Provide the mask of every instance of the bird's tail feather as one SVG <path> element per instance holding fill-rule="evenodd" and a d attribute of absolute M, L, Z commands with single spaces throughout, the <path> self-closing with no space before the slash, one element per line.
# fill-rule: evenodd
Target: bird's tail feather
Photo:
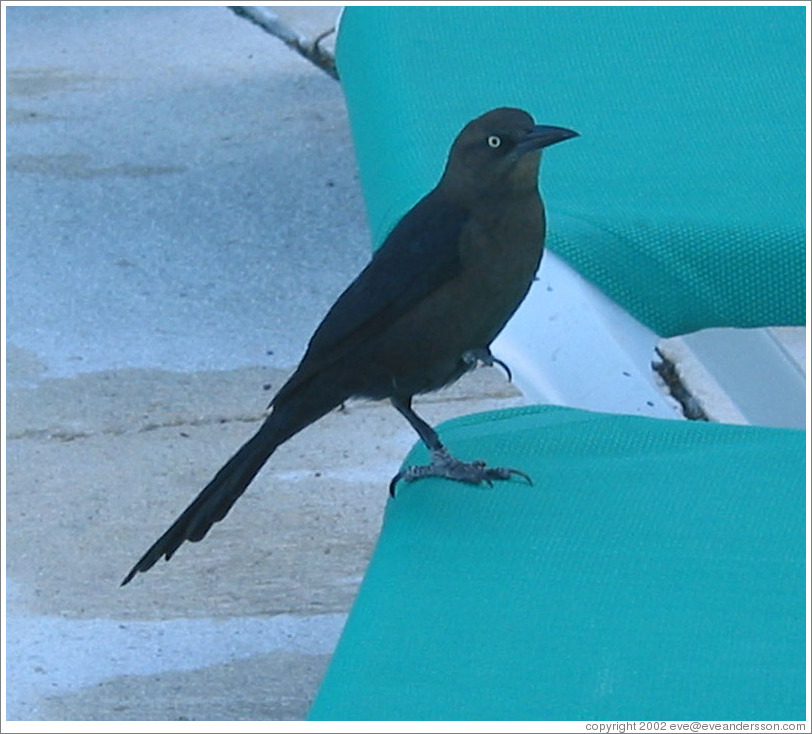
<path fill-rule="evenodd" d="M 196 542 L 203 539 L 213 524 L 223 519 L 277 447 L 299 431 L 341 403 L 346 396 L 335 392 L 329 384 L 312 384 L 306 394 L 300 393 L 278 404 L 274 403 L 274 410 L 256 434 L 237 451 L 169 528 L 149 549 L 127 574 L 121 585 L 126 585 L 139 572 L 147 572 L 162 556 L 168 561 L 185 540 Z"/>
<path fill-rule="evenodd" d="M 184 541 L 198 542 L 203 539 L 213 524 L 223 519 L 280 443 L 269 431 L 273 426 L 266 422 L 257 434 L 239 449 L 159 539 L 149 549 L 133 567 L 122 582 L 123 587 L 139 572 L 147 572 L 162 556 L 168 561 Z"/>

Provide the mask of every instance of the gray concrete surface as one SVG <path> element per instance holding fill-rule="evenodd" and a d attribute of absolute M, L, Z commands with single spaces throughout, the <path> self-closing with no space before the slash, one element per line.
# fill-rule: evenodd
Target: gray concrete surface
<path fill-rule="evenodd" d="M 340 86 L 225 7 L 7 7 L 7 610 L 7 720 L 273 720 L 305 716 L 357 589 L 379 530 L 388 480 L 415 439 L 407 424 L 387 406 L 357 403 L 329 416 L 281 448 L 228 517 L 201 544 L 188 546 L 122 590 L 118 585 L 126 570 L 259 424 L 271 392 L 297 362 L 314 325 L 368 257 L 369 242 Z M 430 421 L 521 401 L 498 370 L 480 370 L 454 388 L 421 402 Z M 303 8 L 283 11 L 309 29 L 329 26 L 337 9 Z"/>

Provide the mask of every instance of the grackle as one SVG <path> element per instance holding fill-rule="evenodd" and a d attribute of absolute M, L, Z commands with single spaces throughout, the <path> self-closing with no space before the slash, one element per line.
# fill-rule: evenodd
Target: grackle
<path fill-rule="evenodd" d="M 403 469 L 389 483 L 392 497 L 397 481 L 434 476 L 476 484 L 526 475 L 517 470 L 455 459 L 442 444 L 436 431 L 412 410 L 412 396 L 449 385 L 478 363 L 499 364 L 488 347 L 526 296 L 540 263 L 545 235 L 545 216 L 537 185 L 542 148 L 578 135 L 566 128 L 536 125 L 530 115 L 520 109 L 498 108 L 468 123 L 454 141 L 440 183 L 402 218 L 360 274 L 339 297 L 316 330 L 297 369 L 271 401 L 272 411 L 260 428 L 219 471 L 181 515 L 132 568 L 121 584 L 126 585 L 137 573 L 149 570 L 163 555 L 168 561 L 184 541 L 200 542 L 214 523 L 221 521 L 277 447 L 352 396 L 388 400 L 405 417 L 431 452 L 431 464 Z"/>

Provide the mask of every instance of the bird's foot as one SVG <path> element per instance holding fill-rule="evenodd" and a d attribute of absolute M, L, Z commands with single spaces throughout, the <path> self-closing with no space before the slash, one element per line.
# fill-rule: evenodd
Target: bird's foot
<path fill-rule="evenodd" d="M 493 356 L 489 348 L 485 347 L 481 348 L 468 350 L 462 354 L 462 359 L 470 368 L 475 366 L 480 362 L 485 365 L 491 367 L 497 365 L 501 367 L 505 372 L 509 382 L 512 382 L 512 373 L 508 366 L 501 360 Z"/>
<path fill-rule="evenodd" d="M 478 460 L 470 462 L 464 462 L 455 458 L 445 449 L 432 451 L 432 464 L 407 467 L 396 474 L 391 481 L 389 487 L 390 496 L 394 498 L 396 485 L 401 480 L 411 482 L 424 477 L 440 477 L 476 485 L 484 483 L 492 487 L 494 480 L 507 480 L 514 476 L 518 476 L 524 479 L 529 485 L 533 484 L 530 476 L 519 470 L 503 467 L 488 467 L 484 461 Z"/>

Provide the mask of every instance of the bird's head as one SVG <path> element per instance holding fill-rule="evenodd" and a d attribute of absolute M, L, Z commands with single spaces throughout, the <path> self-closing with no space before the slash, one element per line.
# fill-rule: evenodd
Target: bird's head
<path fill-rule="evenodd" d="M 485 195 L 493 195 L 500 191 L 512 191 L 537 187 L 538 172 L 541 149 L 578 135 L 574 130 L 558 127 L 537 125 L 527 112 L 514 108 L 498 108 L 488 112 L 468 123 L 461 131 L 452 145 L 444 174 L 440 184 L 448 194 L 461 201 L 472 200 Z"/>

